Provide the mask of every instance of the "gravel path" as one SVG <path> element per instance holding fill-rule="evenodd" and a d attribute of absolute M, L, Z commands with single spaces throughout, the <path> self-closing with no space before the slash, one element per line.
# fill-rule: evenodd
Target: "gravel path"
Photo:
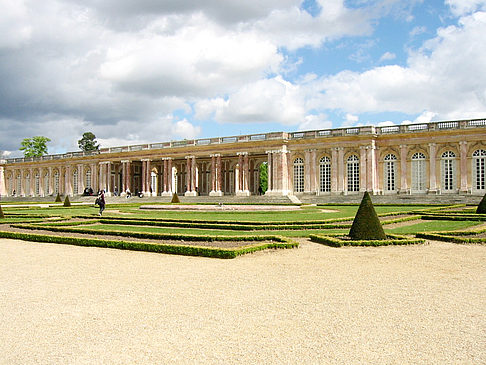
<path fill-rule="evenodd" d="M 371 248 L 334 248 L 306 242 L 298 249 L 260 252 L 230 260 L 223 260 L 29 242 L 0 239 L 0 364 L 140 364 L 144 363 L 279 364 L 359 364 L 486 364 L 486 246 L 449 244 L 436 242 L 426 245 Z"/>

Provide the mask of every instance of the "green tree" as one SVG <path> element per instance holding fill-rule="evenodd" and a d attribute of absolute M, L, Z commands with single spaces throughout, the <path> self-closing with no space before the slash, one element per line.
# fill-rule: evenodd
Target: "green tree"
<path fill-rule="evenodd" d="M 99 149 L 99 144 L 97 144 L 96 137 L 92 132 L 85 132 L 80 140 L 78 140 L 78 145 L 81 150 L 86 152 L 89 151 L 94 151 Z"/>
<path fill-rule="evenodd" d="M 31 138 L 26 138 L 22 140 L 20 150 L 24 152 L 24 157 L 39 157 L 44 155 L 48 153 L 47 142 L 51 141 L 49 138 L 41 136 L 36 136 Z"/>
<path fill-rule="evenodd" d="M 259 169 L 260 171 L 260 187 L 263 195 L 268 189 L 268 167 L 266 162 L 265 162 L 261 164 Z"/>

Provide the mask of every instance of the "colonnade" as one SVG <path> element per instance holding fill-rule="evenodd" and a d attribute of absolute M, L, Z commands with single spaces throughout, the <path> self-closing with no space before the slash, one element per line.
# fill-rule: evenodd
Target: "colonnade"
<path fill-rule="evenodd" d="M 485 194 L 486 144 L 481 136 L 468 140 L 458 135 L 456 139 L 418 143 L 412 140 L 403 143 L 403 139 L 391 143 L 370 138 L 359 143 L 343 143 L 323 144 L 316 141 L 302 145 L 280 144 L 269 149 L 264 146 L 251 150 L 237 150 L 232 152 L 204 153 L 194 150 L 192 154 L 181 154 L 173 156 L 123 156 L 99 155 L 82 159 L 64 159 L 18 163 L 0 163 L 0 195 L 33 196 L 44 196 L 58 194 L 79 195 L 90 189 L 95 193 L 104 189 L 107 195 L 141 192 L 145 195 L 171 196 L 174 192 L 188 196 L 204 195 L 215 196 L 227 195 L 246 196 L 259 193 L 260 177 L 259 168 L 262 163 L 267 166 L 267 195 L 312 194 L 351 194 L 367 191 L 377 194 L 441 194 L 446 193 Z"/>

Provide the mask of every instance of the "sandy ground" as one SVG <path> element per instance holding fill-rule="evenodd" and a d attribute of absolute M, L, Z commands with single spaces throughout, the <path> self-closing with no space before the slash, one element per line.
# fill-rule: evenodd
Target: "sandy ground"
<path fill-rule="evenodd" d="M 0 364 L 139 364 L 143 363 L 284 364 L 486 364 L 486 246 L 460 245 L 434 242 L 429 245 L 371 248 L 331 248 L 308 242 L 298 249 L 260 252 L 230 260 L 224 260 L 28 242 L 0 239 Z"/>

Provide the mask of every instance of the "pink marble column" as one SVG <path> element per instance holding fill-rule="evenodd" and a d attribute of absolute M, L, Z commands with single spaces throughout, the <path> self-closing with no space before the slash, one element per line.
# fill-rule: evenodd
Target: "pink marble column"
<path fill-rule="evenodd" d="M 109 197 L 111 194 L 112 187 L 111 186 L 111 169 L 112 165 L 110 161 L 109 160 L 106 164 L 106 192 Z"/>
<path fill-rule="evenodd" d="M 304 163 L 304 192 L 306 193 L 310 193 L 311 189 L 310 184 L 311 186 L 311 150 L 306 149 L 308 150 L 305 150 Z"/>
<path fill-rule="evenodd" d="M 215 192 L 216 190 L 216 175 L 215 177 L 216 171 L 216 167 L 215 165 L 216 161 L 216 157 L 213 153 L 213 155 L 211 155 L 211 192 Z"/>
<path fill-rule="evenodd" d="M 377 190 L 377 177 L 376 179 L 377 174 L 376 167 L 375 162 L 376 164 L 375 153 L 375 141 L 372 141 L 370 146 L 368 146 L 367 153 L 367 191 L 375 193 Z"/>
<path fill-rule="evenodd" d="M 196 160 L 195 156 L 192 156 L 191 161 L 191 192 L 196 192 L 197 184 L 198 184 L 197 179 L 197 167 Z"/>
<path fill-rule="evenodd" d="M 150 194 L 151 189 L 153 194 L 155 187 L 152 186 L 151 175 L 151 160 L 147 160 L 146 163 L 146 193 L 149 194 Z"/>
<path fill-rule="evenodd" d="M 267 177 L 268 183 L 267 192 L 271 192 L 273 189 L 273 173 L 272 162 L 273 158 L 272 153 L 271 151 L 267 151 Z"/>
<path fill-rule="evenodd" d="M 190 157 L 186 157 L 186 193 L 191 191 L 190 182 L 191 184 L 191 170 Z"/>
<path fill-rule="evenodd" d="M 247 192 L 249 191 L 249 168 L 248 153 L 245 153 L 243 160 L 243 189 L 246 193 Z"/>
<path fill-rule="evenodd" d="M 435 143 L 429 143 L 429 193 L 437 193 L 436 168 L 436 155 L 437 147 Z"/>
<path fill-rule="evenodd" d="M 344 168 L 345 170 L 344 157 L 344 148 L 342 147 L 338 147 L 338 193 L 344 193 L 345 189 L 344 188 L 345 173 Z"/>
<path fill-rule="evenodd" d="M 316 150 L 312 148 L 310 155 L 310 192 L 312 193 L 316 193 L 316 195 L 318 191 L 317 174 L 317 169 Z"/>
<path fill-rule="evenodd" d="M 222 167 L 221 155 L 218 154 L 217 157 L 217 186 L 216 191 L 219 192 L 223 193 L 222 182 L 223 181 L 222 178 L 223 174 Z"/>
<path fill-rule="evenodd" d="M 174 190 L 172 186 L 173 176 L 172 160 L 170 157 L 167 161 L 167 171 L 168 177 L 167 188 L 168 193 L 173 193 L 173 189 L 175 192 L 175 187 Z"/>
<path fill-rule="evenodd" d="M 360 158 L 359 165 L 360 163 L 359 174 L 360 178 L 359 189 L 362 192 L 366 191 L 367 185 L 367 146 L 360 146 Z"/>
<path fill-rule="evenodd" d="M 99 165 L 99 172 L 98 177 L 99 175 L 98 184 L 98 190 L 100 190 L 104 189 L 104 167 L 103 162 L 100 162 Z"/>
<path fill-rule="evenodd" d="M 331 193 L 334 194 L 338 193 L 338 148 L 333 147 L 331 150 Z"/>
<path fill-rule="evenodd" d="M 47 194 L 52 194 L 54 190 L 53 187 L 53 178 L 54 180 L 52 166 L 49 166 L 48 169 L 48 173 L 49 175 L 48 182 L 49 185 Z"/>
<path fill-rule="evenodd" d="M 400 183 L 400 193 L 408 193 L 407 174 L 407 160 L 408 146 L 406 145 L 400 145 L 400 178 L 401 176 Z"/>
<path fill-rule="evenodd" d="M 460 177 L 461 175 L 460 184 L 460 192 L 463 193 L 467 193 L 468 189 L 468 183 L 467 162 L 467 142 L 465 141 L 461 141 L 460 143 L 459 141 L 460 147 Z"/>

